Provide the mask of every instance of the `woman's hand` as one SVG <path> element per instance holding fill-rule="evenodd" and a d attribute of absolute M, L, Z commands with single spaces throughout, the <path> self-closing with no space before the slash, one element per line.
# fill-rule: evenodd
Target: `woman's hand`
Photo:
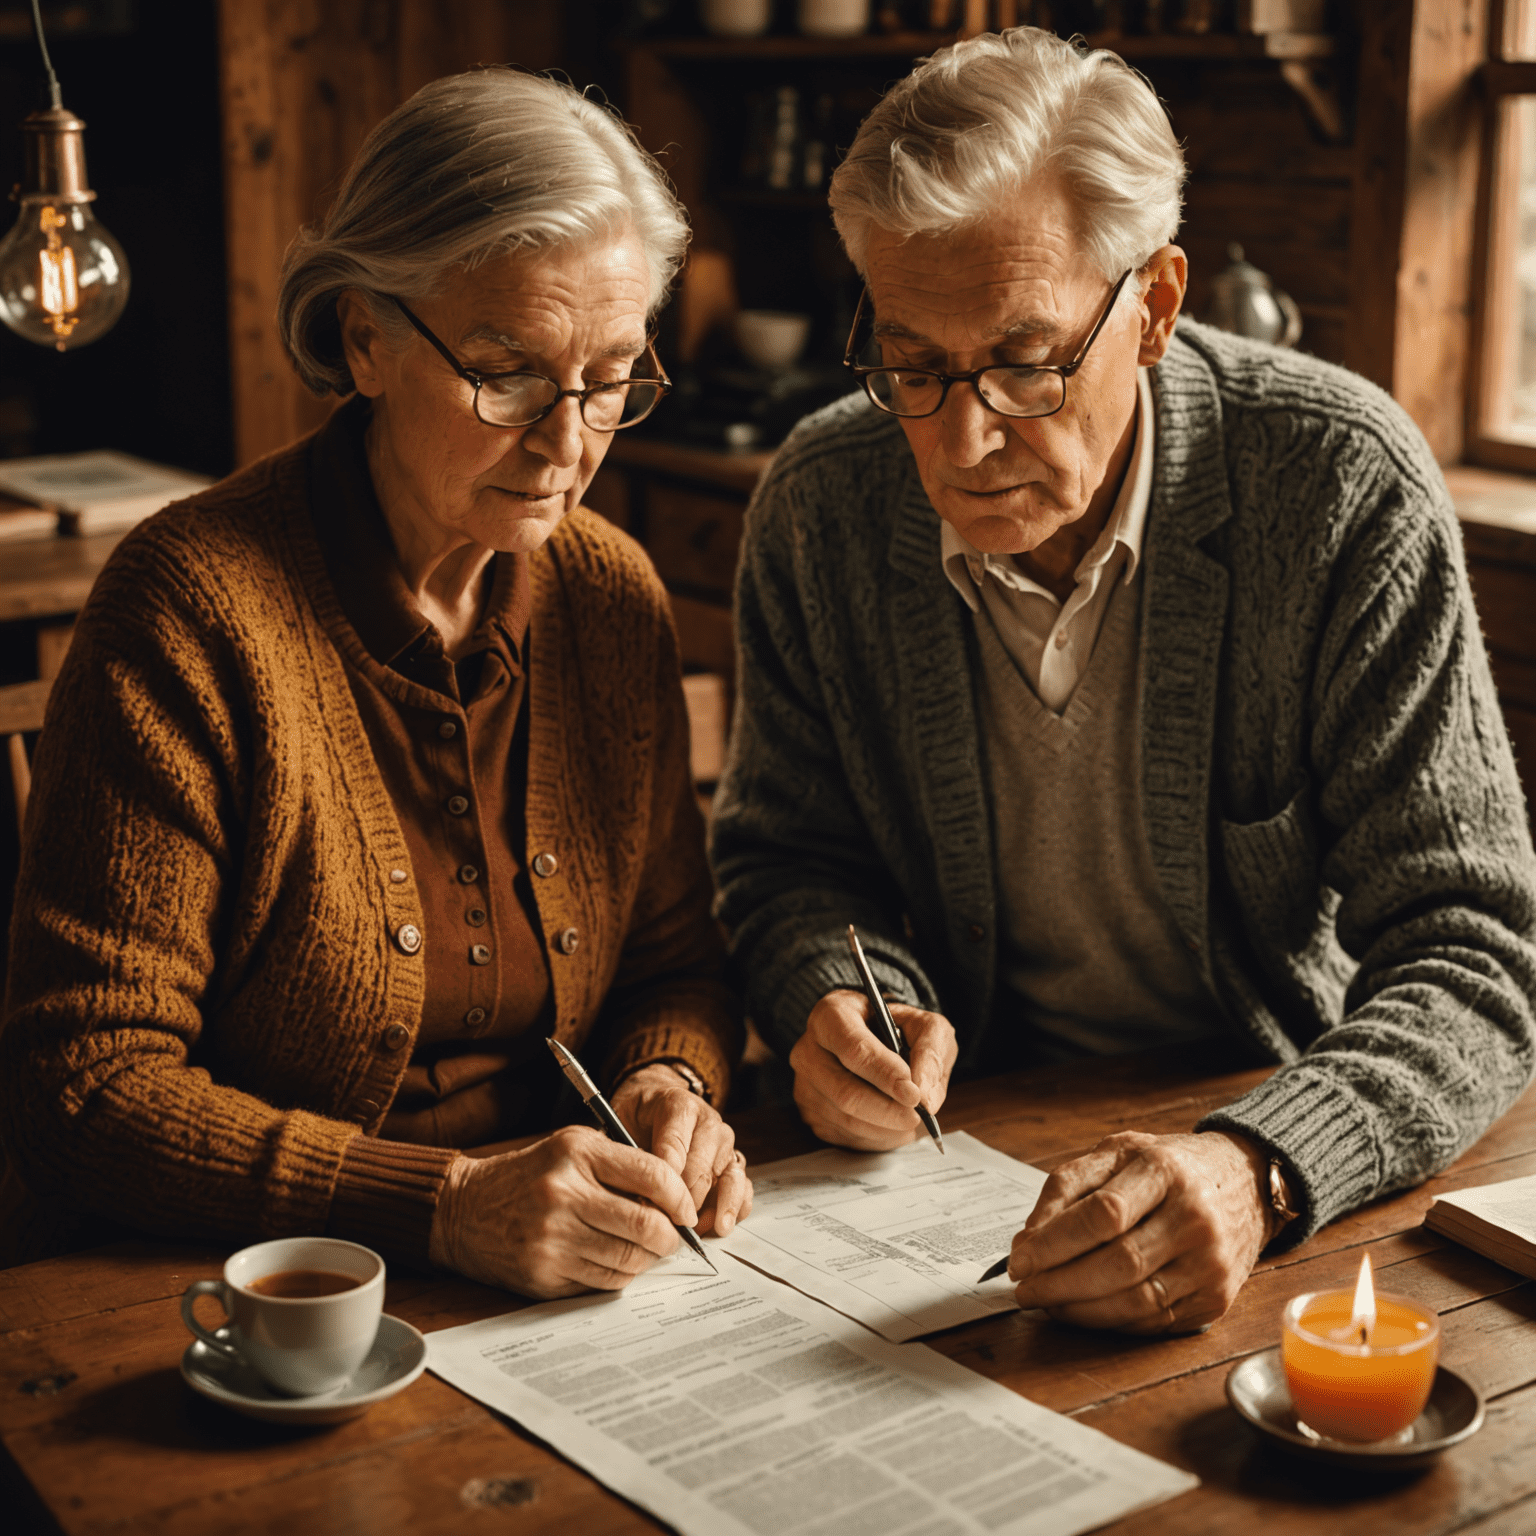
<path fill-rule="evenodd" d="M 470 1278 L 538 1298 L 565 1296 L 588 1290 L 617 1290 L 676 1249 L 680 1241 L 674 1224 L 693 1226 L 698 1219 L 697 1207 L 677 1172 L 659 1157 L 613 1142 L 595 1128 L 566 1127 L 524 1149 L 481 1159 L 461 1157 L 451 1164 L 432 1227 L 428 1256 L 432 1262 Z"/>
<path fill-rule="evenodd" d="M 868 1027 L 869 1002 L 862 992 L 841 989 L 825 995 L 810 1012 L 806 1030 L 790 1052 L 795 1102 L 806 1125 L 822 1140 L 858 1150 L 888 1150 L 911 1141 L 923 1132 L 915 1107 L 921 1102 L 935 1115 L 942 1106 L 958 1052 L 954 1030 L 943 1016 L 898 1003 L 888 1005 L 892 1018 L 906 1040 L 911 1064 L 887 1048 Z"/>
<path fill-rule="evenodd" d="M 1268 1171 L 1268 1160 L 1256 1145 L 1232 1133 L 1216 1132 L 1161 1136 L 1127 1131 L 1104 1139 L 1093 1151 L 1054 1170 L 1023 1230 L 1013 1239 L 1008 1272 L 1021 1308 L 1043 1308 L 1057 1321 L 1138 1333 L 1195 1331 L 1219 1319 L 1230 1306 L 1269 1236 L 1271 1217 L 1261 1184 Z"/>
<path fill-rule="evenodd" d="M 662 1063 L 640 1069 L 624 1079 L 612 1097 L 612 1106 L 638 1143 L 678 1173 L 699 1211 L 697 1231 L 724 1236 L 751 1211 L 753 1192 L 742 1155 L 735 1150 L 733 1130 L 707 1101 L 692 1092 L 681 1076 Z"/>

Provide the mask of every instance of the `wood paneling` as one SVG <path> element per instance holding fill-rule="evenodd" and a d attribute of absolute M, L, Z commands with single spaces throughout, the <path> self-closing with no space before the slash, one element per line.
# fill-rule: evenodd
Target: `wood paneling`
<path fill-rule="evenodd" d="M 299 228 L 322 217 L 365 134 L 426 81 L 480 63 L 515 63 L 539 70 L 559 62 L 561 8 L 525 0 L 220 0 L 230 331 L 237 463 L 245 463 L 290 441 L 325 418 L 335 401 L 315 398 L 299 383 L 281 347 L 274 321 L 282 255 Z"/>
<path fill-rule="evenodd" d="M 1486 51 L 1486 0 L 1375 0 L 1363 6 L 1350 267 L 1350 318 L 1346 338 L 1346 362 L 1391 392 L 1416 420 L 1442 464 L 1453 462 L 1462 454 L 1468 369 L 1468 330 L 1482 117 L 1475 77 Z"/>

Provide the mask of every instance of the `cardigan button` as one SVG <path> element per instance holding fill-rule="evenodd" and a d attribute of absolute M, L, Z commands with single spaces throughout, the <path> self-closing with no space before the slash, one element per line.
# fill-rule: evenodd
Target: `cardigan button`
<path fill-rule="evenodd" d="M 457 723 L 451 719 L 445 719 L 438 725 L 438 736 L 444 740 L 451 740 L 457 733 Z"/>
<path fill-rule="evenodd" d="M 422 947 L 423 937 L 420 929 L 415 924 L 405 923 L 396 930 L 394 937 L 399 948 L 407 955 L 415 955 Z"/>
<path fill-rule="evenodd" d="M 547 878 L 553 876 L 558 870 L 558 861 L 555 855 L 549 852 L 541 852 L 533 859 L 532 868 L 537 875 Z"/>
<path fill-rule="evenodd" d="M 378 1115 L 381 1107 L 373 1100 L 364 1100 L 357 1105 L 353 1117 L 358 1123 L 365 1123 Z"/>
<path fill-rule="evenodd" d="M 483 944 L 474 944 L 470 950 L 470 957 L 473 964 L 481 966 L 488 965 L 491 961 L 492 953 L 489 947 Z"/>
<path fill-rule="evenodd" d="M 387 1027 L 382 1033 L 381 1039 L 385 1049 L 392 1052 L 398 1051 L 406 1044 L 410 1037 L 410 1031 L 403 1025 L 396 1023 Z"/>
<path fill-rule="evenodd" d="M 469 1009 L 465 1016 L 465 1023 L 473 1028 L 485 1022 L 487 1015 L 485 1009 L 479 1006 Z"/>
<path fill-rule="evenodd" d="M 573 926 L 565 929 L 557 937 L 556 944 L 560 952 L 568 956 L 575 953 L 579 946 L 580 938 L 577 928 Z"/>
<path fill-rule="evenodd" d="M 486 923 L 488 915 L 484 908 L 472 907 L 466 913 L 466 920 L 469 925 L 479 927 Z"/>
<path fill-rule="evenodd" d="M 466 863 L 458 869 L 458 878 L 462 884 L 475 884 L 479 878 L 479 872 L 476 866 Z"/>
<path fill-rule="evenodd" d="M 446 807 L 450 814 L 457 816 L 465 815 L 469 808 L 469 800 L 464 795 L 454 795 L 447 800 Z"/>
<path fill-rule="evenodd" d="M 392 883 L 399 884 L 405 883 L 409 877 L 406 869 L 392 869 L 389 873 L 389 878 Z"/>

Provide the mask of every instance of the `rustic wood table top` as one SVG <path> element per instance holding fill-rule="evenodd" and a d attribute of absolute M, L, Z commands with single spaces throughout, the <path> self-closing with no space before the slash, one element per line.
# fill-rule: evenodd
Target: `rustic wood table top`
<path fill-rule="evenodd" d="M 1422 1230 L 1421 1219 L 1435 1193 L 1536 1172 L 1536 1089 L 1445 1174 L 1428 1185 L 1343 1218 L 1298 1250 L 1261 1263 L 1227 1316 L 1204 1335 L 1148 1341 L 1065 1329 L 1035 1314 L 1008 1313 L 930 1338 L 933 1347 L 1034 1400 L 1199 1475 L 1202 1488 L 1110 1527 L 1119 1536 L 1156 1532 L 1213 1533 L 1527 1536 L 1536 1529 L 1536 1284 Z M 192 1394 L 177 1370 L 188 1339 L 177 1310 L 186 1285 L 221 1272 L 225 1249 L 148 1242 L 123 1244 L 0 1273 L 0 1436 L 11 1460 L 0 1471 L 0 1526 L 9 1532 L 323 1532 L 330 1536 L 510 1530 L 603 1536 L 664 1529 L 516 1427 L 430 1375 L 360 1419 L 332 1429 L 298 1431 L 248 1421 Z M 1417 1298 L 1442 1314 L 1444 1362 L 1477 1383 L 1489 1402 L 1484 1429 L 1421 1475 L 1368 1479 L 1293 1460 L 1264 1442 L 1226 1406 L 1223 1381 L 1236 1360 L 1278 1342 L 1281 1305 L 1296 1292 L 1351 1285 L 1362 1249 L 1370 1249 L 1382 1287 Z M 1116 1130 L 1181 1131 L 1263 1078 L 1201 1048 L 1028 1073 L 957 1086 L 943 1112 L 945 1130 L 964 1129 L 1011 1155 L 1050 1168 Z M 398 1274 L 388 1282 L 386 1310 L 427 1331 L 512 1310 L 514 1298 L 467 1282 Z M 788 1111 L 739 1116 L 740 1141 L 753 1162 L 796 1153 L 814 1145 Z"/>

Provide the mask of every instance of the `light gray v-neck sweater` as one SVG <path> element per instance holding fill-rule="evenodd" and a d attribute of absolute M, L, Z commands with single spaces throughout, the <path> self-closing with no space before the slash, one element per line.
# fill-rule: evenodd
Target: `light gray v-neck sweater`
<path fill-rule="evenodd" d="M 1283 1069 L 1204 1125 L 1240 1130 L 1287 1158 L 1299 1175 L 1307 1210 L 1291 1241 L 1358 1204 L 1443 1168 L 1518 1096 L 1536 1064 L 1536 857 L 1468 586 L 1454 512 L 1424 439 L 1389 397 L 1344 370 L 1184 322 L 1156 371 L 1157 457 L 1145 552 L 1140 795 L 1152 860 L 1166 903 L 1227 1026 Z M 855 984 L 842 936 L 858 922 L 878 974 L 895 995 L 947 1012 L 959 1033 L 962 1072 L 980 1062 L 996 984 L 998 903 L 992 819 L 978 744 L 974 636 L 939 564 L 939 528 L 898 423 L 854 396 L 806 419 L 779 452 L 750 509 L 737 592 L 740 705 L 711 835 L 720 906 L 758 1025 L 786 1050 L 825 991 Z"/>
<path fill-rule="evenodd" d="M 1137 682 L 1141 580 L 1117 580 L 1087 668 L 1060 714 L 1041 703 L 985 608 L 972 616 L 979 653 L 976 692 L 986 785 L 991 806 L 998 888 L 998 982 L 990 1031 L 994 1066 L 1007 1067 L 1092 1053 L 1109 1054 L 1190 1040 L 1222 1030 L 1222 1021 L 1159 889 L 1135 784 L 1139 778 Z"/>

